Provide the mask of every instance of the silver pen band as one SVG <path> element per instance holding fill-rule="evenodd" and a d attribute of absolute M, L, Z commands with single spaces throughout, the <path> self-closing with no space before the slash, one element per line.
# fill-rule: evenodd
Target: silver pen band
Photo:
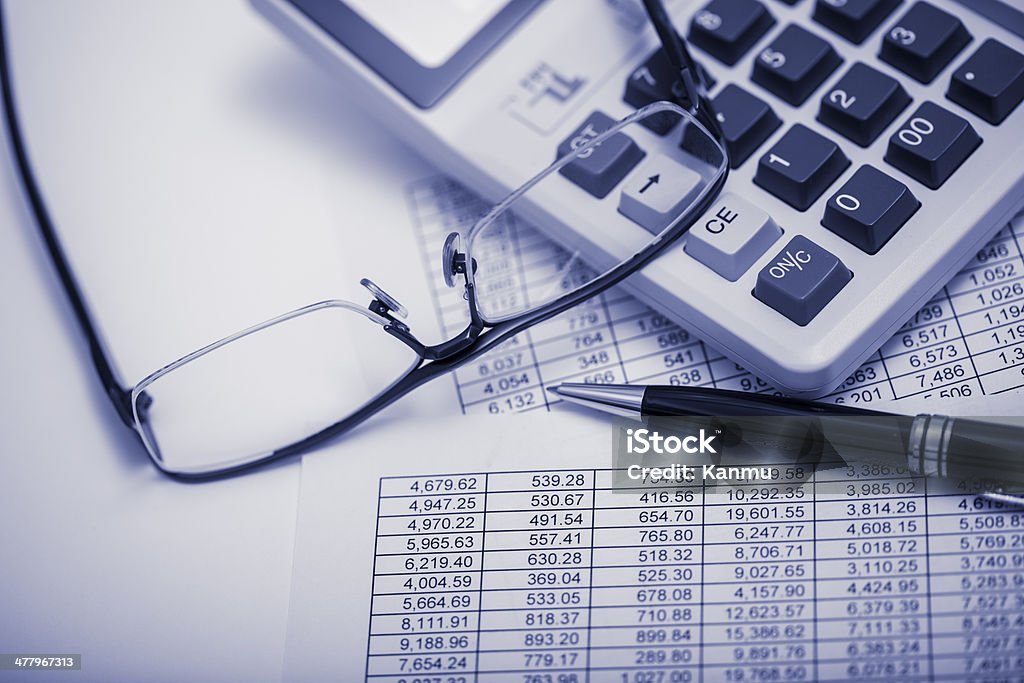
<path fill-rule="evenodd" d="M 907 459 L 908 469 L 915 474 L 943 477 L 947 476 L 948 445 L 954 419 L 949 416 L 920 414 L 915 417 L 912 424 L 908 441 Z"/>

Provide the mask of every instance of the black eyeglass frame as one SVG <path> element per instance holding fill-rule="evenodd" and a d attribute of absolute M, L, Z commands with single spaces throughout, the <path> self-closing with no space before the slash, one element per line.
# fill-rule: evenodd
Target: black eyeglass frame
<path fill-rule="evenodd" d="M 562 157 L 488 213 L 480 222 L 489 220 L 536 182 L 571 162 L 577 156 L 597 146 L 629 124 L 656 113 L 678 110 L 680 104 L 719 146 L 726 158 L 721 172 L 702 193 L 694 205 L 642 250 L 561 298 L 502 322 L 490 323 L 480 313 L 466 255 L 446 245 L 446 278 L 455 273 L 464 276 L 470 322 L 456 337 L 435 346 L 420 343 L 408 327 L 394 316 L 397 304 L 379 289 L 368 309 L 389 322 L 382 329 L 415 350 L 420 360 L 393 384 L 345 418 L 309 436 L 250 461 L 207 471 L 185 473 L 166 469 L 143 438 L 147 400 L 144 392 L 134 394 L 119 378 L 60 243 L 27 154 L 16 109 L 10 74 L 2 0 L 0 0 L 0 84 L 4 111 L 17 169 L 39 230 L 86 341 L 98 376 L 121 421 L 133 431 L 159 471 L 182 481 L 208 480 L 238 474 L 313 448 L 356 427 L 418 387 L 465 364 L 526 329 L 551 318 L 609 289 L 654 260 L 679 239 L 719 196 L 729 175 L 728 153 L 719 125 L 702 86 L 698 69 L 674 29 L 659 0 L 643 0 L 648 13 L 683 86 L 679 105 L 661 101 L 640 109 L 580 147 L 571 155 Z"/>

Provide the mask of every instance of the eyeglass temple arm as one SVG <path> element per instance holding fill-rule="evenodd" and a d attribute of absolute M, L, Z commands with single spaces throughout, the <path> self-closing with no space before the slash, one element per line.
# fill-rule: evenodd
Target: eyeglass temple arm
<path fill-rule="evenodd" d="M 667 13 L 661 0 L 643 0 L 643 4 L 669 61 L 679 75 L 691 111 L 695 113 L 701 105 L 701 100 L 697 81 L 700 77 L 696 65 L 679 35 L 676 31 Z"/>
<path fill-rule="evenodd" d="M 105 390 L 123 423 L 131 428 L 135 425 L 131 407 L 130 393 L 119 380 L 113 364 L 90 315 L 83 296 L 61 246 L 31 166 L 26 149 L 16 110 L 11 79 L 4 20 L 4 4 L 0 1 L 0 86 L 2 90 L 3 108 L 17 170 L 38 228 L 65 292 L 69 300 L 79 327 L 86 338 L 94 365 Z"/>

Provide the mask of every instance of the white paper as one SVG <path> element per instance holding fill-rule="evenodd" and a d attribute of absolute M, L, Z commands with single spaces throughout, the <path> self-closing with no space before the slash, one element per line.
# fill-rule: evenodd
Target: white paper
<path fill-rule="evenodd" d="M 470 681 L 525 680 L 816 680 L 946 678 L 959 681 L 976 674 L 1020 672 L 1024 603 L 1019 586 L 1024 579 L 1024 511 L 992 508 L 948 483 L 862 471 L 846 480 L 846 470 L 828 470 L 800 496 L 785 492 L 757 501 L 752 486 L 737 500 L 695 489 L 693 497 L 641 500 L 639 494 L 608 491 L 611 439 L 607 422 L 567 410 L 488 419 L 477 417 L 456 422 L 414 419 L 357 436 L 347 443 L 351 458 L 311 455 L 304 462 L 284 680 L 447 680 Z M 843 482 L 826 489 L 823 477 Z"/>

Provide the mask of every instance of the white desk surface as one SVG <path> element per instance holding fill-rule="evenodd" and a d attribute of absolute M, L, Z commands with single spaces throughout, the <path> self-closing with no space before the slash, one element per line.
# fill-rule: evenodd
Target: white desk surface
<path fill-rule="evenodd" d="M 324 166 L 354 164 L 389 142 L 381 131 L 352 136 L 352 127 L 373 125 L 243 2 L 177 2 L 7 0 L 7 26 L 22 117 L 38 174 L 75 264 L 89 270 L 85 283 L 128 380 L 217 336 L 320 295 L 351 296 L 357 275 L 333 271 L 334 261 L 325 256 L 293 283 L 286 264 L 319 256 L 314 246 L 336 226 L 337 196 L 325 202 Z M 68 305 L 24 203 L 4 134 L 0 136 L 0 463 L 0 653 L 82 653 L 81 673 L 32 673 L 32 681 L 277 681 L 281 678 L 300 467 L 296 463 L 223 482 L 185 486 L 160 476 L 104 397 Z M 357 204 L 367 191 L 357 184 L 330 191 Z M 139 258 L 152 260 L 152 287 L 138 284 Z M 275 231 L 281 223 L 310 225 L 312 233 Z M 370 169 L 365 182 L 381 183 L 388 169 Z M 230 223 L 239 229 L 227 235 L 213 227 Z M 14 672 L 0 672 L 0 681 L 20 679 Z M 208 243 L 189 244 L 201 232 Z M 343 281 L 343 291 L 324 291 Z M 110 249 L 120 235 L 128 242 Z"/>

